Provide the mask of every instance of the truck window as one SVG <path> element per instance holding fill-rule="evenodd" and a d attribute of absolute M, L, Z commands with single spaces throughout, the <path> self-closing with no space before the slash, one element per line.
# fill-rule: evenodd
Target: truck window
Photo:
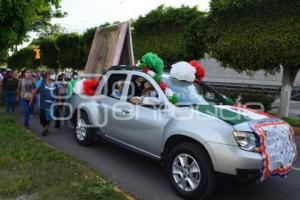
<path fill-rule="evenodd" d="M 108 79 L 105 84 L 103 88 L 102 87 L 101 95 L 103 95 L 118 99 L 120 99 L 123 93 L 123 91 L 125 83 L 127 76 L 126 74 L 112 74 Z"/>
<path fill-rule="evenodd" d="M 127 96 L 129 100 L 132 97 L 138 97 L 145 96 L 154 97 L 158 97 L 158 93 L 150 82 L 144 78 L 139 76 L 134 75 L 131 80 L 129 87 L 129 91 Z"/>

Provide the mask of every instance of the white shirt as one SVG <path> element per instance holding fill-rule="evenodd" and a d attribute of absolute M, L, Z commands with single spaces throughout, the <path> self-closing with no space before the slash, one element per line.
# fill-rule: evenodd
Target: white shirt
<path fill-rule="evenodd" d="M 115 89 L 115 91 L 114 89 L 111 95 L 111 96 L 115 98 L 120 99 L 122 95 L 122 91 L 121 91 L 117 89 Z"/>

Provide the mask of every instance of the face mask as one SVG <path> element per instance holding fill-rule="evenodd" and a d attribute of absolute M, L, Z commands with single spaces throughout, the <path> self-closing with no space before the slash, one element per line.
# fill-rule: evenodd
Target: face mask
<path fill-rule="evenodd" d="M 49 78 L 51 80 L 55 80 L 56 77 L 55 74 L 51 74 Z"/>
<path fill-rule="evenodd" d="M 74 75 L 74 77 L 73 77 L 75 80 L 78 79 L 78 75 Z"/>

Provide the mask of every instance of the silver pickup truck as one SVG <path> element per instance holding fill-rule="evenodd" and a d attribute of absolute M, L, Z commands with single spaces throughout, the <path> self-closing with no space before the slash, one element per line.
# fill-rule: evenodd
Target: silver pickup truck
<path fill-rule="evenodd" d="M 79 144 L 84 146 L 92 144 L 93 140 L 96 135 L 147 156 L 160 160 L 166 170 L 173 189 L 182 197 L 188 199 L 203 199 L 212 193 L 216 184 L 217 177 L 225 175 L 234 178 L 239 181 L 248 183 L 257 181 L 262 175 L 264 158 L 261 153 L 261 140 L 251 127 L 254 122 L 282 121 L 264 114 L 247 109 L 242 109 L 228 104 L 225 97 L 204 83 L 194 83 L 182 81 L 172 78 L 167 74 L 162 75 L 163 80 L 178 97 L 177 105 L 172 104 L 155 80 L 149 75 L 137 70 L 131 70 L 124 67 L 113 67 L 104 74 L 96 91 L 96 96 L 88 97 L 84 95 L 74 95 L 71 99 L 71 104 L 73 108 L 73 121 L 76 127 L 75 132 L 76 139 Z M 145 94 L 144 88 L 145 82 L 152 87 L 150 93 Z M 292 144 L 294 139 L 289 136 L 285 144 Z M 278 142 L 277 147 L 282 144 Z"/>

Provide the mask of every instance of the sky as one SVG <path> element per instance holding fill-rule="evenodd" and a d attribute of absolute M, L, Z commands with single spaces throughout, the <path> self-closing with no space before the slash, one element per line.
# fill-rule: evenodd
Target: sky
<path fill-rule="evenodd" d="M 146 14 L 152 10 L 163 4 L 167 6 L 178 7 L 183 5 L 192 6 L 198 6 L 200 10 L 204 11 L 208 11 L 209 7 L 209 0 L 62 0 L 61 6 L 61 10 L 68 13 L 67 17 L 61 18 L 55 18 L 51 20 L 51 24 L 58 24 L 62 26 L 67 33 L 76 32 L 83 33 L 86 29 L 98 26 L 102 24 L 107 22 L 112 23 L 116 21 L 126 21 L 131 19 L 135 19 L 142 15 Z M 28 46 L 34 38 L 38 37 L 37 33 L 29 32 L 30 40 L 25 42 L 19 47 L 22 48 Z"/>
<path fill-rule="evenodd" d="M 179 7 L 182 5 L 194 6 L 198 6 L 200 10 L 204 11 L 209 9 L 209 0 L 62 0 L 61 7 L 62 11 L 69 13 L 65 18 L 59 19 L 52 19 L 52 23 L 60 24 L 62 26 L 69 32 L 84 32 L 88 28 L 98 26 L 106 22 L 125 21 L 131 19 L 135 19 L 141 15 L 145 15 L 150 11 L 156 8 L 161 4 L 165 4 L 166 6 Z"/>

